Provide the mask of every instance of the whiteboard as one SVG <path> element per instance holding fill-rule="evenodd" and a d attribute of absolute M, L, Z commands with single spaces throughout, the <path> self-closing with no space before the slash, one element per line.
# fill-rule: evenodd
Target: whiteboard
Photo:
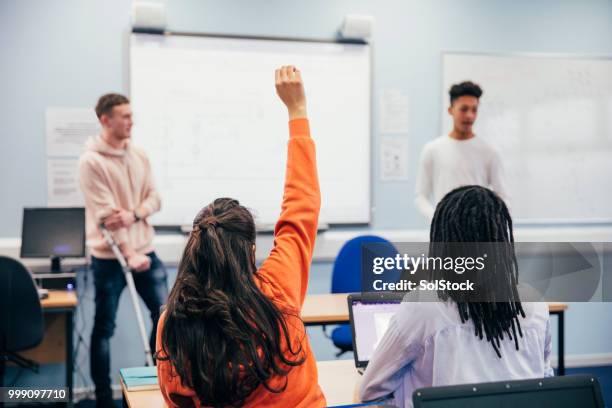
<path fill-rule="evenodd" d="M 134 117 L 133 142 L 146 150 L 151 160 L 157 185 L 162 196 L 162 210 L 151 218 L 155 225 L 190 225 L 199 210 L 217 197 L 233 197 L 252 210 L 259 225 L 272 225 L 279 217 L 282 198 L 288 136 L 287 110 L 274 92 L 274 69 L 282 65 L 295 65 L 300 68 L 305 83 L 311 132 L 317 146 L 317 158 L 322 196 L 321 223 L 368 223 L 370 219 L 370 140 L 370 46 L 362 44 L 200 36 L 132 34 L 130 41 L 130 94 Z"/>
<path fill-rule="evenodd" d="M 506 173 L 513 217 L 520 222 L 556 221 L 567 222 L 608 222 L 612 220 L 612 59 L 600 58 L 573 58 L 569 57 L 454 54 L 443 55 L 443 95 L 442 126 L 445 133 L 452 129 L 452 121 L 446 110 L 449 104 L 448 91 L 452 84 L 467 80 L 479 83 L 484 90 L 474 131 L 495 146 L 501 155 Z"/>

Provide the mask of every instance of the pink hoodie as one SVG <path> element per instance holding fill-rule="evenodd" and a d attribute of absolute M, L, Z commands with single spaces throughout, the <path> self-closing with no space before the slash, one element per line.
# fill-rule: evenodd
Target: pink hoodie
<path fill-rule="evenodd" d="M 144 151 L 130 145 L 129 140 L 126 149 L 116 149 L 107 144 L 100 135 L 89 139 L 86 145 L 86 150 L 81 156 L 79 162 L 79 170 L 80 184 L 85 200 L 87 227 L 87 242 L 93 256 L 104 259 L 116 258 L 104 240 L 98 226 L 115 209 L 136 210 L 143 220 L 134 224 L 129 228 L 123 228 L 113 232 L 114 239 L 120 245 L 127 242 L 132 249 L 141 254 L 151 252 L 154 233 L 153 227 L 144 218 L 158 211 L 161 205 L 160 197 L 155 187 L 148 158 Z"/>

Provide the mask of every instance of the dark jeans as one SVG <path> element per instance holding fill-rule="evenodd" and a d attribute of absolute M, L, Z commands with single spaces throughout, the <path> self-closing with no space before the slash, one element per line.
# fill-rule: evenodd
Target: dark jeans
<path fill-rule="evenodd" d="M 114 334 L 116 314 L 121 294 L 126 285 L 126 280 L 122 269 L 118 261 L 113 259 L 101 259 L 92 256 L 91 267 L 94 275 L 95 291 L 95 320 L 91 338 L 90 357 L 90 366 L 91 374 L 96 390 L 96 400 L 103 400 L 112 398 L 110 371 L 110 339 Z M 146 254 L 151 258 L 151 268 L 146 271 L 132 273 L 136 289 L 149 310 L 153 326 L 149 341 L 152 353 L 155 353 L 155 341 L 157 325 L 160 314 L 160 308 L 166 302 L 168 294 L 166 269 L 155 253 Z M 137 335 L 137 323 L 135 322 L 128 327 Z"/>

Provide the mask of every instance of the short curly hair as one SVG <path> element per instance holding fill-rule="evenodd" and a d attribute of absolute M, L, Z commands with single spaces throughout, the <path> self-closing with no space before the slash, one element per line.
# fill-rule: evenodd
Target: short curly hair
<path fill-rule="evenodd" d="M 454 85 L 449 89 L 450 102 L 451 106 L 455 100 L 462 96 L 472 96 L 478 99 L 482 96 L 483 92 L 479 85 L 470 81 L 466 81 Z"/>

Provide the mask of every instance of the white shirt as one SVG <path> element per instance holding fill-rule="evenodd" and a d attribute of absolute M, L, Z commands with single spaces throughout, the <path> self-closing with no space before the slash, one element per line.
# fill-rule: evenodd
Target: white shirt
<path fill-rule="evenodd" d="M 428 220 L 432 220 L 436 204 L 449 192 L 458 187 L 468 185 L 479 185 L 489 188 L 497 193 L 509 207 L 508 196 L 503 167 L 500 156 L 495 149 L 479 137 L 475 136 L 466 140 L 458 140 L 446 135 L 444 135 L 426 144 L 422 152 L 420 162 L 416 186 L 416 204 L 419 209 Z"/>
<path fill-rule="evenodd" d="M 366 401 L 381 398 L 393 393 L 393 404 L 399 407 L 412 407 L 412 394 L 416 389 L 425 387 L 546 377 L 554 375 L 550 365 L 551 343 L 548 307 L 546 303 L 522 303 L 527 318 L 519 317 L 523 336 L 519 338 L 519 351 L 515 351 L 515 343 L 505 335 L 500 348 L 502 358 L 498 357 L 490 343 L 475 336 L 472 319 L 462 324 L 455 302 L 419 302 L 403 302 L 400 309 L 391 320 L 388 328 L 375 351 L 364 374 L 360 390 L 361 400 Z"/>

